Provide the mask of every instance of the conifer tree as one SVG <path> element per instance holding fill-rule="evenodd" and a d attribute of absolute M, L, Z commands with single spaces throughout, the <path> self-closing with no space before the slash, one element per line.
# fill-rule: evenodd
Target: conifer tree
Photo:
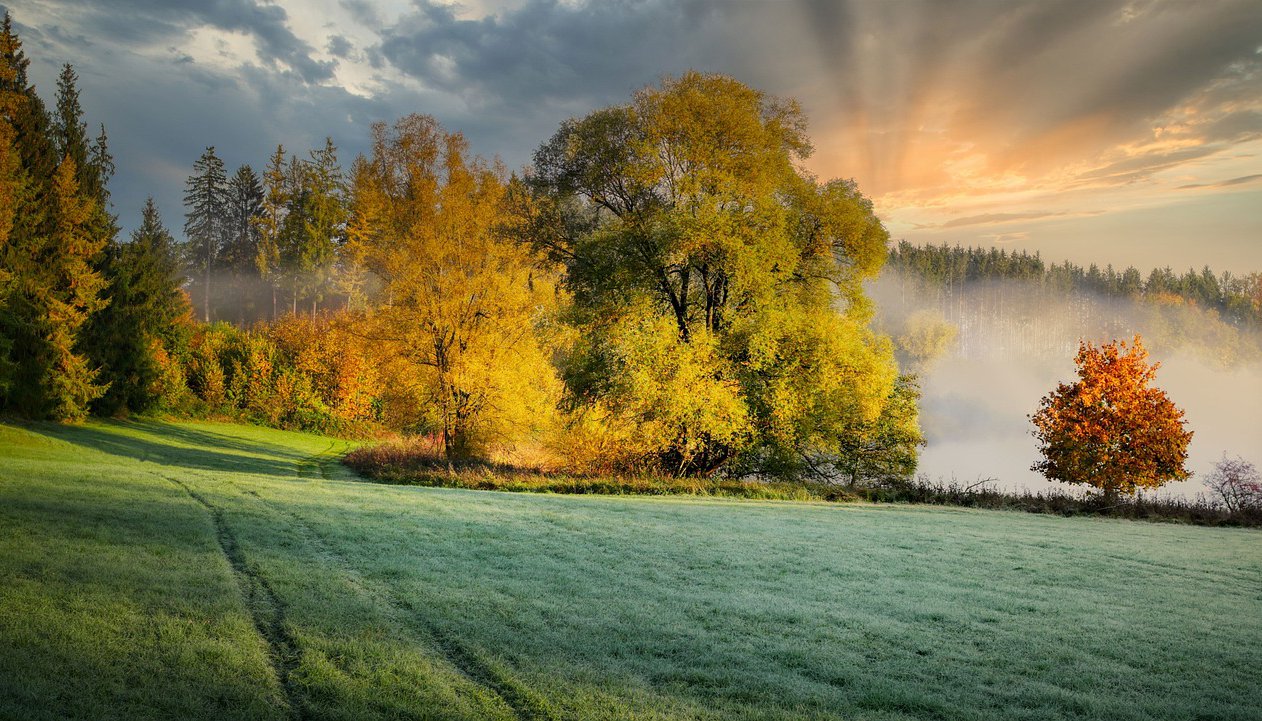
<path fill-rule="evenodd" d="M 0 39 L 0 314 L 4 313 L 13 284 L 16 258 L 10 238 L 19 209 L 26 204 L 26 180 L 17 143 L 17 134 L 11 122 L 26 98 L 16 87 L 17 71 L 8 59 L 12 57 L 12 45 L 15 40 L 10 31 L 10 17 L 6 14 L 4 21 L 4 34 Z M 14 365 L 8 359 L 13 344 L 4 329 L 4 324 L 0 322 L 0 399 L 8 392 Z"/>
<path fill-rule="evenodd" d="M 300 248 L 297 257 L 303 280 L 302 284 L 310 301 L 313 316 L 319 302 L 324 299 L 324 291 L 329 280 L 336 252 L 345 229 L 346 213 L 343 179 L 331 138 L 327 138 L 324 147 L 317 151 L 311 151 L 311 160 L 306 163 L 306 185 L 304 223 Z"/>
<path fill-rule="evenodd" d="M 260 276 L 268 283 L 271 293 L 271 317 L 275 319 L 277 312 L 277 296 L 282 236 L 288 203 L 288 187 L 286 183 L 284 147 L 278 145 L 268 164 L 263 179 L 264 191 L 259 214 L 255 219 L 258 243 L 255 258 L 255 263 Z"/>
<path fill-rule="evenodd" d="M 279 238 L 279 262 L 280 274 L 290 291 L 291 313 L 296 314 L 298 301 L 303 289 L 302 258 L 306 237 L 309 185 L 307 178 L 308 169 L 307 164 L 299 160 L 296 155 L 291 155 L 285 170 L 285 184 L 286 208 Z"/>
<path fill-rule="evenodd" d="M 184 202 L 187 209 L 185 229 L 185 261 L 191 271 L 194 286 L 198 286 L 203 321 L 209 323 L 212 316 L 212 274 L 226 242 L 228 210 L 230 199 L 223 161 L 216 156 L 214 147 L 210 145 L 194 164 L 194 173 L 187 180 Z"/>
<path fill-rule="evenodd" d="M 257 264 L 259 229 L 257 221 L 262 214 L 264 193 L 259 177 L 248 164 L 240 166 L 228 184 L 229 202 L 225 243 L 219 265 L 227 271 L 232 279 L 233 303 L 236 307 L 238 322 L 244 324 L 246 312 L 255 308 L 255 287 L 253 282 L 258 276 Z"/>
<path fill-rule="evenodd" d="M 95 381 L 96 372 L 80 349 L 82 326 L 103 304 L 100 293 L 106 283 L 94 265 L 108 238 L 95 222 L 102 214 L 97 193 L 84 191 L 79 181 L 80 169 L 71 151 L 58 162 L 57 155 L 64 138 L 27 79 L 28 62 L 7 13 L 0 31 L 0 95 L 4 96 L 5 121 L 13 137 L 7 152 L 15 152 L 21 164 L 22 191 L 12 209 L 12 222 L 5 250 L 5 272 L 10 276 L 7 296 L 0 318 L 0 334 L 7 342 L 5 365 L 13 371 L 2 403 L 7 408 L 29 416 L 72 420 L 84 417 L 90 402 L 104 390 Z M 69 81 L 63 110 L 70 123 L 81 123 L 74 83 Z"/>
<path fill-rule="evenodd" d="M 93 406 L 94 411 L 108 415 L 149 410 L 159 401 L 160 395 L 157 385 L 162 371 L 158 357 L 159 352 L 171 353 L 184 343 L 180 321 L 189 311 L 187 299 L 180 288 L 181 269 L 175 241 L 163 224 L 151 196 L 143 207 L 141 224 L 132 234 L 130 242 L 112 244 L 107 250 L 104 266 L 110 282 L 108 307 L 93 317 L 88 333 L 94 348 L 101 348 L 102 380 L 108 383 L 108 390 Z"/>
<path fill-rule="evenodd" d="M 54 229 L 18 280 L 18 289 L 14 296 L 16 314 L 26 327 L 12 350 L 17 364 L 16 379 L 8 395 L 8 406 L 26 416 L 76 421 L 87 415 L 89 404 L 105 390 L 96 381 L 97 371 L 90 367 L 87 356 L 77 350 L 80 330 L 89 317 L 106 303 L 99 295 L 107 283 L 93 264 L 105 244 L 105 239 L 94 236 L 89 225 L 94 209 L 91 202 L 81 196 L 76 179 L 77 170 L 72 159 L 67 158 L 58 167 L 53 178 L 51 204 Z"/>

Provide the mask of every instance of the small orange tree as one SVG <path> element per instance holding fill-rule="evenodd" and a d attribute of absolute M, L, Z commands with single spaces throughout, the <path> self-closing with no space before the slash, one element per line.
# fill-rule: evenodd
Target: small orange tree
<path fill-rule="evenodd" d="M 1184 428 L 1183 413 L 1162 390 L 1149 386 L 1160 364 L 1147 362 L 1148 353 L 1137 335 L 1129 347 L 1123 340 L 1096 347 L 1083 341 L 1076 356 L 1078 381 L 1062 385 L 1041 399 L 1039 409 L 1031 418 L 1043 458 L 1031 466 L 1049 479 L 1069 483 L 1085 483 L 1101 490 L 1107 503 L 1112 504 L 1119 493 L 1129 494 L 1142 487 L 1155 488 L 1171 480 L 1185 480 L 1191 475 L 1184 467 L 1192 432 Z"/>

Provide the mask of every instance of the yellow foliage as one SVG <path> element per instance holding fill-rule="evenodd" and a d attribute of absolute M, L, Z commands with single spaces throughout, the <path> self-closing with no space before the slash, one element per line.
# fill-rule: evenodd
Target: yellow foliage
<path fill-rule="evenodd" d="M 478 159 L 466 160 L 467 144 L 461 135 L 445 133 L 432 118 L 414 115 L 401 119 L 391 128 L 375 125 L 373 159 L 357 163 L 351 194 L 353 201 L 348 238 L 348 257 L 378 277 L 383 286 L 366 313 L 366 334 L 379 344 L 377 356 L 394 358 L 382 367 L 389 379 L 388 414 L 416 430 L 439 434 L 450 458 L 487 454 L 491 449 L 540 432 L 561 391 L 539 331 L 543 318 L 556 307 L 559 295 L 554 272 L 536 263 L 529 249 L 499 233 L 505 201 L 503 171 Z"/>

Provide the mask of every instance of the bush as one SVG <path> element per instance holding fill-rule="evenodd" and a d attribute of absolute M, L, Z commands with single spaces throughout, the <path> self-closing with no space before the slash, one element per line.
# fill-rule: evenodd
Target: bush
<path fill-rule="evenodd" d="M 1214 498 L 1220 502 L 1231 512 L 1262 512 L 1262 476 L 1254 465 L 1238 456 L 1232 460 L 1225 455 L 1215 466 L 1203 483 L 1210 490 Z"/>

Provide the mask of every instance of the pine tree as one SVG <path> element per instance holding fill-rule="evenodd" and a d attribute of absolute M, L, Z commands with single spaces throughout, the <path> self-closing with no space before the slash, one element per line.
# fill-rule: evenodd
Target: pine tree
<path fill-rule="evenodd" d="M 185 259 L 192 273 L 194 286 L 200 285 L 199 293 L 201 300 L 203 321 L 209 323 L 212 316 L 212 275 L 219 257 L 226 243 L 228 211 L 230 200 L 223 161 L 216 156 L 214 147 L 210 145 L 194 164 L 194 173 L 187 180 L 184 202 L 187 209 L 184 231 L 186 236 Z"/>
<path fill-rule="evenodd" d="M 93 347 L 101 348 L 102 380 L 108 383 L 108 391 L 92 406 L 95 412 L 108 415 L 130 412 L 141 412 L 151 409 L 160 399 L 158 383 L 162 370 L 158 357 L 159 352 L 171 353 L 185 343 L 181 321 L 188 313 L 188 303 L 181 289 L 181 267 L 174 239 L 163 224 L 153 198 L 148 198 L 142 212 L 142 223 L 132 234 L 130 242 L 113 244 L 107 249 L 105 266 L 110 285 L 108 306 L 93 318 L 88 331 Z"/>

